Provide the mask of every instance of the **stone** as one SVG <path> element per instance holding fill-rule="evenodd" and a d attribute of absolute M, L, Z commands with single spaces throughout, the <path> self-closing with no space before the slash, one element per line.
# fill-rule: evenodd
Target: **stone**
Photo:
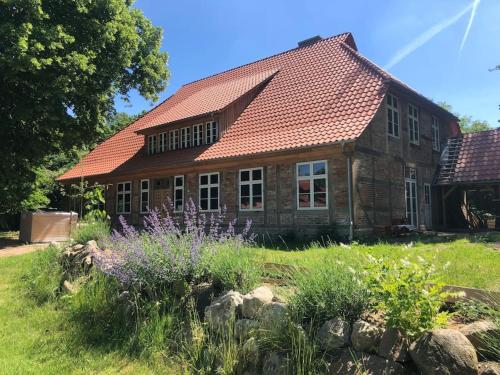
<path fill-rule="evenodd" d="M 478 367 L 478 375 L 500 375 L 500 362 L 492 362 L 488 361 L 486 362 L 479 362 Z"/>
<path fill-rule="evenodd" d="M 255 320 L 247 319 L 240 319 L 235 322 L 234 330 L 235 338 L 240 341 L 243 341 L 249 338 L 252 331 L 256 331 L 259 327 L 259 322 Z"/>
<path fill-rule="evenodd" d="M 406 375 L 409 373 L 402 364 L 379 356 L 355 351 L 347 348 L 342 351 L 340 358 L 335 360 L 330 364 L 329 371 L 330 374 L 354 375 Z"/>
<path fill-rule="evenodd" d="M 76 244 L 72 246 L 71 249 L 76 252 L 81 250 L 85 247 L 84 246 L 83 244 Z"/>
<path fill-rule="evenodd" d="M 249 338 L 243 345 L 242 348 L 243 356 L 245 360 L 245 362 L 254 366 L 257 366 L 259 362 L 259 349 L 258 344 L 256 339 L 252 337 L 253 338 Z"/>
<path fill-rule="evenodd" d="M 336 318 L 325 322 L 319 329 L 317 334 L 317 338 L 320 348 L 326 351 L 336 350 L 345 346 L 348 345 L 351 331 L 349 323 L 346 322 L 340 318 Z"/>
<path fill-rule="evenodd" d="M 409 360 L 410 358 L 408 350 L 410 343 L 409 339 L 402 333 L 402 331 L 396 328 L 387 328 L 382 335 L 378 351 L 378 355 L 387 359 L 395 361 L 404 362 Z"/>
<path fill-rule="evenodd" d="M 474 347 L 470 342 L 462 333 L 457 330 L 449 329 L 437 329 L 426 333 L 411 344 L 409 351 L 412 359 L 420 371 L 427 375 L 465 375 L 478 373 L 478 362 L 476 353 Z"/>
<path fill-rule="evenodd" d="M 213 299 L 215 293 L 215 289 L 212 283 L 205 282 L 192 286 L 191 293 L 195 302 L 196 310 L 200 318 L 203 319 L 205 310 L 211 303 Z"/>
<path fill-rule="evenodd" d="M 263 305 L 271 303 L 273 300 L 274 295 L 270 288 L 265 286 L 262 286 L 255 289 L 249 293 L 243 296 L 242 313 L 243 317 L 252 319 L 253 318 L 257 318 L 260 309 Z"/>
<path fill-rule="evenodd" d="M 229 291 L 216 299 L 212 304 L 205 309 L 205 320 L 212 329 L 219 331 L 224 331 L 229 328 L 231 323 L 236 319 L 237 310 L 241 305 L 243 301 L 242 295 L 235 291 Z"/>
<path fill-rule="evenodd" d="M 288 322 L 288 313 L 286 305 L 282 303 L 276 302 L 271 302 L 273 303 L 266 304 L 261 307 L 259 311 L 259 319 L 261 323 L 261 328 L 265 330 L 274 330 L 274 331 L 282 329 Z"/>
<path fill-rule="evenodd" d="M 363 320 L 358 320 L 353 324 L 351 336 L 351 341 L 352 345 L 355 350 L 363 352 L 376 354 L 378 350 L 380 343 L 382 335 L 384 332 L 383 328 L 374 324 L 369 323 Z"/>
<path fill-rule="evenodd" d="M 265 357 L 263 362 L 262 373 L 264 375 L 285 375 L 289 374 L 288 369 L 288 362 L 285 356 L 279 353 L 275 352 L 269 352 Z"/>
<path fill-rule="evenodd" d="M 69 280 L 64 280 L 62 287 L 63 291 L 68 294 L 76 294 L 77 290 L 77 287 L 70 282 Z"/>
<path fill-rule="evenodd" d="M 475 348 L 478 354 L 485 358 L 489 358 L 494 359 L 491 350 L 491 341 L 500 341 L 500 331 L 498 327 L 494 322 L 487 320 L 480 321 L 476 321 L 461 328 L 460 331 L 471 343 Z"/>

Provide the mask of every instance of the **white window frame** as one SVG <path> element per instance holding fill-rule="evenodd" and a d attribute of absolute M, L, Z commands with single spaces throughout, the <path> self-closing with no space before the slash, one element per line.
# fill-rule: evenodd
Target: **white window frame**
<path fill-rule="evenodd" d="M 181 141 L 180 148 L 187 148 L 191 147 L 191 127 L 184 127 L 182 128 L 181 129 Z"/>
<path fill-rule="evenodd" d="M 410 211 L 408 211 L 408 193 L 407 184 L 410 184 L 410 206 L 415 202 L 415 218 L 416 222 L 412 224 L 413 217 L 411 217 L 408 224 L 414 227 L 418 227 L 419 219 L 419 214 L 418 193 L 418 189 L 417 180 L 418 182 L 417 170 L 415 167 L 405 166 L 405 203 L 406 217 L 408 220 Z M 414 169 L 414 179 L 411 175 L 407 178 L 407 170 L 411 170 L 409 169 Z M 412 194 L 412 187 L 414 187 L 415 195 L 413 198 Z"/>
<path fill-rule="evenodd" d="M 428 183 L 424 183 L 424 204 L 428 206 L 431 206 L 432 204 L 431 189 L 431 185 Z M 428 200 L 427 202 L 427 198 L 428 196 Z M 427 193 L 428 191 L 428 195 Z"/>
<path fill-rule="evenodd" d="M 168 144 L 168 134 L 165 132 L 163 132 L 159 134 L 159 152 L 164 152 L 167 150 Z"/>
<path fill-rule="evenodd" d="M 174 190 L 173 201 L 174 206 L 173 208 L 174 212 L 178 213 L 179 212 L 183 212 L 184 208 L 184 175 L 176 175 L 178 176 L 174 176 L 174 187 L 173 192 Z M 182 193 L 182 198 L 181 200 L 182 202 L 180 206 L 182 208 L 179 210 L 177 209 L 176 200 L 177 200 L 176 195 L 177 191 L 179 191 L 179 189 Z M 181 186 L 177 186 L 176 181 L 178 180 L 176 179 L 181 179 L 182 183 L 182 185 Z"/>
<path fill-rule="evenodd" d="M 169 148 L 170 150 L 174 150 L 179 149 L 180 144 L 179 133 L 179 129 L 174 129 L 176 130 L 171 130 L 169 133 Z"/>
<path fill-rule="evenodd" d="M 440 151 L 440 138 L 439 119 L 433 115 L 432 120 L 432 147 L 434 151 Z"/>
<path fill-rule="evenodd" d="M 148 135 L 148 154 L 151 155 L 156 154 L 157 152 L 157 138 L 156 134 L 154 135 Z"/>
<path fill-rule="evenodd" d="M 210 144 L 215 143 L 218 139 L 218 134 L 219 130 L 217 121 L 206 122 L 205 142 L 206 144 Z"/>
<path fill-rule="evenodd" d="M 329 194 L 328 171 L 328 164 L 327 160 L 314 160 L 316 161 L 305 162 L 301 162 L 296 164 L 296 200 L 297 210 L 327 210 L 329 207 Z M 326 198 L 324 207 L 314 207 L 314 179 L 326 179 L 325 186 Z M 309 181 L 310 191 L 309 193 L 310 197 L 309 203 L 309 207 L 300 207 L 299 181 L 307 180 Z M 317 175 L 313 175 L 313 165 L 316 163 L 325 163 L 325 174 Z M 303 165 L 308 165 L 310 173 L 309 176 L 299 176 L 299 168 Z"/>
<path fill-rule="evenodd" d="M 193 147 L 200 146 L 203 144 L 203 134 L 204 136 L 203 128 L 203 124 L 197 124 L 192 126 L 193 130 L 192 128 L 193 135 L 193 139 L 192 143 Z"/>
<path fill-rule="evenodd" d="M 399 98 L 389 93 L 386 96 L 386 108 L 387 134 L 392 137 L 396 138 L 400 138 L 400 116 L 398 106 L 399 108 Z M 396 106 L 393 105 L 394 101 L 396 102 Z M 391 103 L 389 103 L 389 98 L 391 98 Z M 395 134 L 395 129 L 397 129 L 397 134 Z M 397 123 L 394 122 L 397 117 Z"/>
<path fill-rule="evenodd" d="M 116 213 L 119 214 L 130 214 L 131 210 L 132 198 L 132 182 L 130 181 L 123 181 L 125 182 L 121 182 L 117 183 L 116 190 Z M 124 196 L 123 201 L 123 210 L 119 212 L 119 205 L 118 203 L 120 194 Z M 129 196 L 129 211 L 125 211 L 125 196 L 128 192 Z M 129 184 L 130 188 L 130 190 L 125 190 L 125 184 Z M 123 185 L 123 189 L 120 193 L 119 189 L 119 185 Z"/>
<path fill-rule="evenodd" d="M 200 212 L 217 212 L 220 208 L 220 172 L 213 172 L 209 173 L 199 174 L 198 195 L 199 208 Z M 213 187 L 217 187 L 217 193 L 218 208 L 210 208 L 210 189 Z M 207 209 L 203 210 L 201 206 L 201 192 L 202 188 L 208 188 L 208 193 L 207 197 L 208 201 Z M 211 175 L 218 175 L 217 184 L 211 183 Z M 203 176 L 207 176 L 207 184 L 202 185 L 201 180 Z"/>
<path fill-rule="evenodd" d="M 419 145 L 420 132 L 419 131 L 419 109 L 416 105 L 409 103 L 408 106 L 408 124 L 409 142 L 412 144 Z"/>
<path fill-rule="evenodd" d="M 264 211 L 264 174 L 263 167 L 255 167 L 257 168 L 239 169 L 239 186 L 238 190 L 239 192 L 238 196 L 239 204 L 239 210 L 244 212 L 251 211 Z M 254 199 L 253 190 L 253 186 L 259 184 L 261 185 L 261 195 L 262 203 L 261 208 L 253 208 L 253 197 Z M 249 204 L 250 208 L 242 208 L 241 203 L 241 191 L 242 187 L 247 185 L 249 186 Z M 261 179 L 255 180 L 253 178 L 253 171 L 255 171 L 258 170 L 261 172 Z M 249 172 L 249 181 L 242 181 L 241 176 L 243 172 Z"/>
<path fill-rule="evenodd" d="M 150 191 L 149 193 L 150 187 L 150 183 L 149 179 L 144 179 L 140 180 L 140 213 L 146 213 L 149 211 Z M 146 210 L 143 210 L 143 202 L 144 204 L 143 197 L 143 193 L 147 193 L 147 205 Z M 144 189 L 143 186 L 143 182 L 147 182 L 147 189 Z"/>

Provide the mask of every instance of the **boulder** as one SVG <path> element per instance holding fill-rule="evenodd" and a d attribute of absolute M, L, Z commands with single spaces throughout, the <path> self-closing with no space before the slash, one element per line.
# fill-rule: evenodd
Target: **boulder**
<path fill-rule="evenodd" d="M 265 357 L 263 362 L 262 373 L 264 375 L 285 375 L 289 374 L 288 369 L 288 362 L 285 356 L 279 353 L 275 352 L 269 352 Z"/>
<path fill-rule="evenodd" d="M 266 304 L 261 307 L 259 311 L 259 319 L 261 323 L 261 328 L 265 330 L 278 330 L 284 327 L 288 321 L 288 313 L 286 305 L 282 303 L 276 302 L 271 302 L 273 303 Z"/>
<path fill-rule="evenodd" d="M 263 305 L 271 303 L 273 300 L 274 295 L 270 288 L 265 286 L 262 286 L 255 289 L 251 292 L 243 296 L 242 313 L 243 317 L 252 319 L 253 318 L 257 318 L 260 309 Z"/>
<path fill-rule="evenodd" d="M 399 329 L 395 328 L 387 328 L 382 335 L 380 340 L 380 344 L 378 350 L 378 355 L 387 359 L 395 361 L 404 362 L 409 360 L 410 358 L 408 350 L 410 344 L 409 340 Z"/>
<path fill-rule="evenodd" d="M 340 318 L 336 318 L 325 322 L 319 329 L 317 334 L 317 338 L 320 348 L 326 351 L 336 350 L 345 346 L 349 344 L 350 330 L 350 325 L 346 322 Z"/>
<path fill-rule="evenodd" d="M 235 322 L 234 330 L 235 338 L 238 340 L 243 341 L 249 338 L 251 332 L 257 330 L 259 327 L 259 322 L 255 320 L 249 319 L 240 319 Z"/>
<path fill-rule="evenodd" d="M 351 339 L 352 345 L 355 350 L 370 353 L 376 354 L 378 350 L 383 332 L 384 332 L 383 328 L 374 324 L 372 324 L 362 320 L 359 320 L 354 323 L 352 328 Z"/>
<path fill-rule="evenodd" d="M 202 320 L 204 316 L 205 309 L 210 305 L 215 293 L 215 289 L 212 283 L 204 282 L 193 286 L 191 292 L 192 295 L 195 302 L 196 310 L 199 316 Z"/>
<path fill-rule="evenodd" d="M 243 345 L 242 348 L 243 356 L 244 358 L 246 363 L 255 366 L 257 366 L 259 362 L 259 349 L 258 344 L 256 339 L 252 337 L 253 338 L 249 338 Z"/>
<path fill-rule="evenodd" d="M 477 356 L 474 347 L 466 337 L 457 330 L 449 329 L 437 329 L 426 333 L 410 345 L 410 353 L 411 357 L 418 368 L 422 373 L 430 375 L 465 375 L 478 373 L 478 365 Z"/>
<path fill-rule="evenodd" d="M 351 350 L 352 349 L 344 349 L 339 358 L 331 363 L 329 369 L 329 374 L 356 375 L 405 375 L 409 373 L 402 364 L 391 360 L 374 355 L 364 353 Z"/>
<path fill-rule="evenodd" d="M 479 370 L 478 375 L 500 375 L 500 362 L 479 362 L 478 368 Z"/>
<path fill-rule="evenodd" d="M 77 286 L 72 284 L 69 280 L 64 280 L 62 285 L 62 289 L 64 293 L 71 294 L 71 295 L 76 294 L 78 290 Z"/>
<path fill-rule="evenodd" d="M 224 331 L 229 328 L 231 323 L 235 320 L 238 308 L 240 307 L 243 301 L 242 295 L 235 291 L 229 291 L 218 298 L 209 306 L 205 310 L 205 320 L 212 329 L 219 331 Z"/>
<path fill-rule="evenodd" d="M 83 249 L 84 247 L 84 245 L 82 244 L 76 244 L 72 246 L 71 249 L 75 252 L 77 252 Z"/>
<path fill-rule="evenodd" d="M 478 354 L 480 354 L 482 357 L 494 359 L 491 350 L 491 341 L 500 341 L 500 331 L 498 327 L 494 322 L 487 320 L 477 321 L 467 325 L 461 328 L 460 332 L 466 336 L 467 338 L 475 348 Z"/>
<path fill-rule="evenodd" d="M 85 250 L 91 253 L 94 251 L 100 250 L 99 249 L 99 248 L 96 241 L 94 240 L 89 240 L 85 245 Z"/>

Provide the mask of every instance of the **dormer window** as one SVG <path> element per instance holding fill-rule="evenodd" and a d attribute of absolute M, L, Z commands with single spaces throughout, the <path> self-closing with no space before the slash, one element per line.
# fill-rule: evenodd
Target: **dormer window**
<path fill-rule="evenodd" d="M 148 136 L 148 153 L 151 155 L 156 153 L 157 151 L 157 136 L 155 135 L 152 135 Z"/>
<path fill-rule="evenodd" d="M 202 145 L 203 131 L 203 124 L 198 124 L 193 126 L 193 146 L 198 146 Z"/>
<path fill-rule="evenodd" d="M 179 148 L 179 130 L 178 129 L 170 131 L 169 135 L 170 137 L 170 150 L 175 150 Z"/>
<path fill-rule="evenodd" d="M 167 133 L 165 132 L 159 134 L 159 152 L 165 152 L 167 149 Z"/>
<path fill-rule="evenodd" d="M 181 148 L 187 148 L 191 147 L 191 128 L 189 127 L 185 127 L 181 129 Z"/>
<path fill-rule="evenodd" d="M 206 125 L 206 136 L 205 143 L 208 144 L 214 143 L 217 141 L 218 137 L 218 124 L 215 120 L 211 122 L 207 122 Z"/>

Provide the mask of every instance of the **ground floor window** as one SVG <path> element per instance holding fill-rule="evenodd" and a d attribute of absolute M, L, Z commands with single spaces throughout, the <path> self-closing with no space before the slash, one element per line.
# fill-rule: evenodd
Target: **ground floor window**
<path fill-rule="evenodd" d="M 327 162 L 323 160 L 321 161 L 315 161 L 311 162 L 297 163 L 296 167 L 297 191 L 297 209 L 326 209 L 328 204 L 328 193 Z"/>
<path fill-rule="evenodd" d="M 117 214 L 130 213 L 131 209 L 131 182 L 123 182 L 117 184 L 117 205 L 116 210 Z"/>
<path fill-rule="evenodd" d="M 239 190 L 240 210 L 244 211 L 259 210 L 263 210 L 263 168 L 243 169 L 239 171 Z"/>
<path fill-rule="evenodd" d="M 183 211 L 184 203 L 184 176 L 175 176 L 174 179 L 174 212 L 181 212 Z"/>
<path fill-rule="evenodd" d="M 141 184 L 140 205 L 140 211 L 141 213 L 145 213 L 149 211 L 149 180 L 141 180 Z"/>
<path fill-rule="evenodd" d="M 214 173 L 200 174 L 199 177 L 199 198 L 200 210 L 204 211 L 219 210 L 219 172 Z"/>
<path fill-rule="evenodd" d="M 416 173 L 416 169 L 411 167 L 405 167 L 405 189 L 406 211 L 406 216 L 408 224 L 416 227 L 418 222 L 417 211 L 417 202 Z"/>

